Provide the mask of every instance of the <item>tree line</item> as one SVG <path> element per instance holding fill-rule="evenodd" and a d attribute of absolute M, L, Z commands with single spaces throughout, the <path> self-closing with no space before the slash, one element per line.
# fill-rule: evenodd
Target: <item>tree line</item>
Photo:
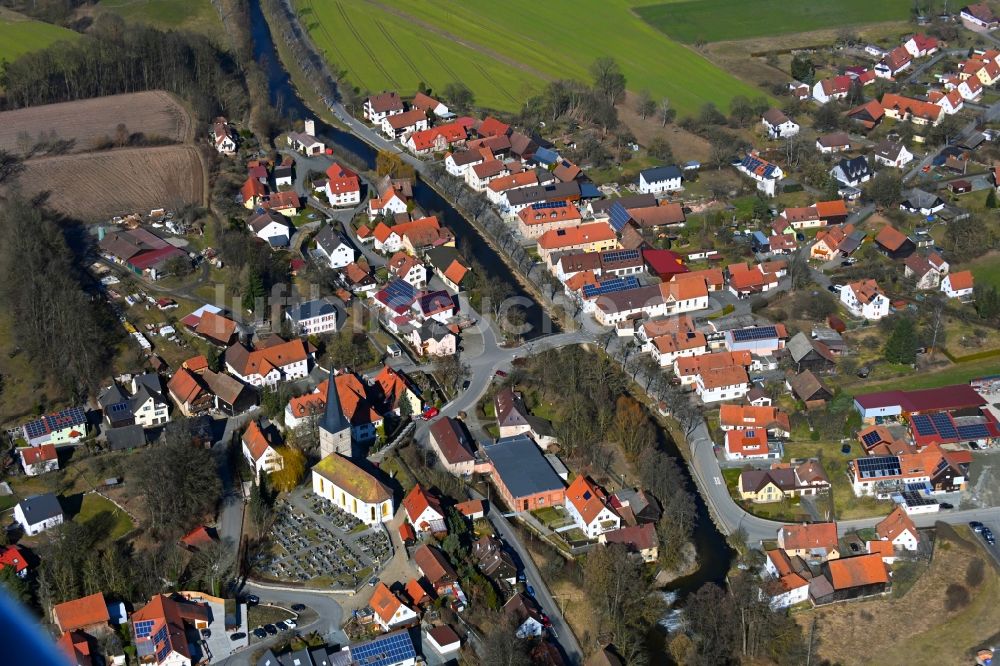
<path fill-rule="evenodd" d="M 103 13 L 84 37 L 73 43 L 60 42 L 40 51 L 27 54 L 11 62 L 5 62 L 0 77 L 0 86 L 4 89 L 3 104 L 5 108 L 15 108 L 125 93 L 162 89 L 175 93 L 190 104 L 199 118 L 206 119 L 219 113 L 241 117 L 246 107 L 246 89 L 235 64 L 228 55 L 220 51 L 204 36 L 178 31 L 163 32 L 147 26 L 125 23 L 121 18 Z"/>
<path fill-rule="evenodd" d="M 124 332 L 102 299 L 84 289 L 84 278 L 62 228 L 39 207 L 17 196 L 6 201 L 0 212 L 0 301 L 9 318 L 15 342 L 45 375 L 80 398 L 105 377 L 116 346 L 124 337 Z"/>

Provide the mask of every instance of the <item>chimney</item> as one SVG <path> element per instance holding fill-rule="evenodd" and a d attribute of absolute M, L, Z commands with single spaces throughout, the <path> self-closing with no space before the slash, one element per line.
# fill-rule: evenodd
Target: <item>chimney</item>
<path fill-rule="evenodd" d="M 309 136 L 315 137 L 315 119 L 306 119 L 304 123 L 305 134 Z"/>

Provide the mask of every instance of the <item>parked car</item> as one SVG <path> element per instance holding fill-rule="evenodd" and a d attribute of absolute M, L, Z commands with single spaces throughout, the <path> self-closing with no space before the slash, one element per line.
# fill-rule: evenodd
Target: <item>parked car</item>
<path fill-rule="evenodd" d="M 469 388 L 470 384 L 470 380 L 465 380 L 462 385 L 462 390 L 466 390 Z"/>
<path fill-rule="evenodd" d="M 535 591 L 532 585 L 526 585 L 526 591 L 529 596 L 533 598 L 535 597 Z"/>
<path fill-rule="evenodd" d="M 246 601 L 249 606 L 255 606 L 259 604 L 260 600 L 258 596 L 254 595 L 247 595 Z"/>
<path fill-rule="evenodd" d="M 986 542 L 991 545 L 995 545 L 996 543 L 995 538 L 992 532 L 989 528 L 984 528 L 982 534 L 983 537 Z"/>
<path fill-rule="evenodd" d="M 284 624 L 288 627 L 293 629 L 297 627 L 297 620 L 291 618 L 289 619 L 284 620 Z"/>
<path fill-rule="evenodd" d="M 279 621 L 275 623 L 275 627 L 280 631 L 286 631 L 291 628 L 286 621 Z"/>
<path fill-rule="evenodd" d="M 237 632 L 230 635 L 230 639 L 231 641 L 235 641 L 240 640 L 246 637 L 246 634 L 241 632 Z"/>
<path fill-rule="evenodd" d="M 428 420 L 437 416 L 441 411 L 437 408 L 432 406 L 428 406 L 422 413 L 419 417 L 424 420 Z"/>
<path fill-rule="evenodd" d="M 971 450 L 980 450 L 980 446 L 977 442 L 973 441 L 969 441 L 969 446 Z"/>
<path fill-rule="evenodd" d="M 984 527 L 983 523 L 976 521 L 969 522 L 969 527 L 976 533 L 980 533 L 983 531 Z"/>
<path fill-rule="evenodd" d="M 954 507 L 951 503 L 945 502 L 940 502 L 939 505 L 941 509 L 948 510 L 953 509 Z"/>
<path fill-rule="evenodd" d="M 379 577 L 373 577 L 368 581 L 368 585 L 372 587 L 375 587 L 379 581 Z"/>
<path fill-rule="evenodd" d="M 202 638 L 206 639 L 210 638 L 211 634 L 211 630 L 207 628 L 202 628 L 200 631 Z"/>
<path fill-rule="evenodd" d="M 259 627 L 254 629 L 252 633 L 256 638 L 262 639 L 266 637 L 267 635 L 266 631 L 263 628 Z"/>
<path fill-rule="evenodd" d="M 502 370 L 498 370 L 494 373 L 496 377 L 504 378 L 508 376 L 508 373 Z"/>
<path fill-rule="evenodd" d="M 296 612 L 300 612 L 306 609 L 306 605 L 299 603 L 291 605 L 291 610 L 295 611 Z"/>
<path fill-rule="evenodd" d="M 263 627 L 267 634 L 272 636 L 277 635 L 278 631 L 277 627 L 273 624 L 268 624 Z"/>
<path fill-rule="evenodd" d="M 826 288 L 831 292 L 834 293 L 838 293 L 838 291 L 835 287 L 838 285 L 830 285 Z"/>
<path fill-rule="evenodd" d="M 842 454 L 849 454 L 851 451 L 851 445 L 849 444 L 846 444 L 842 445 L 841 450 Z"/>

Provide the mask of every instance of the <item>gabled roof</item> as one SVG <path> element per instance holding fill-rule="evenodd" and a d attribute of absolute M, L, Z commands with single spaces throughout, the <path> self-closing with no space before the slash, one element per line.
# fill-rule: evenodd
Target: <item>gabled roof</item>
<path fill-rule="evenodd" d="M 956 291 L 966 289 L 972 289 L 974 286 L 974 277 L 972 272 L 968 270 L 955 272 L 949 274 L 947 278 L 952 289 Z"/>
<path fill-rule="evenodd" d="M 407 128 L 427 119 L 426 114 L 423 110 L 416 109 L 399 114 L 394 114 L 387 117 L 386 120 L 392 129 L 399 130 Z"/>
<path fill-rule="evenodd" d="M 393 91 L 384 91 L 384 92 L 368 97 L 367 102 L 376 113 L 384 113 L 390 111 L 403 111 L 403 104 L 397 92 Z"/>
<path fill-rule="evenodd" d="M 403 604 L 389 589 L 383 582 L 379 582 L 376 586 L 373 594 L 369 601 L 369 605 L 377 616 L 387 625 L 391 623 L 395 614 Z"/>
<path fill-rule="evenodd" d="M 614 230 L 605 222 L 595 222 L 562 229 L 549 230 L 538 239 L 538 247 L 549 250 L 612 240 L 616 237 Z"/>
<path fill-rule="evenodd" d="M 7 566 L 12 566 L 17 574 L 29 567 L 23 553 L 16 545 L 11 545 L 0 551 L 0 569 Z"/>
<path fill-rule="evenodd" d="M 824 549 L 828 551 L 837 550 L 839 546 L 837 531 L 837 526 L 835 522 L 818 523 L 791 525 L 784 525 L 779 530 L 779 534 L 783 539 L 783 546 L 785 550 L 803 550 Z"/>
<path fill-rule="evenodd" d="M 777 108 L 772 107 L 765 112 L 762 117 L 769 125 L 776 127 L 790 121 L 783 111 Z"/>
<path fill-rule="evenodd" d="M 879 538 L 884 540 L 893 541 L 901 534 L 907 531 L 918 539 L 918 535 L 916 527 L 912 520 L 906 513 L 901 506 L 896 506 L 896 508 L 884 519 L 877 524 L 875 530 Z"/>
<path fill-rule="evenodd" d="M 48 462 L 59 459 L 55 446 L 52 444 L 45 444 L 37 447 L 29 447 L 17 449 L 25 466 L 33 465 L 37 463 Z"/>
<path fill-rule="evenodd" d="M 23 499 L 18 503 L 25 518 L 28 523 L 34 525 L 54 517 L 62 515 L 62 509 L 58 499 L 53 493 L 45 493 L 40 495 L 30 496 Z"/>
<path fill-rule="evenodd" d="M 828 561 L 830 580 L 835 590 L 843 590 L 866 585 L 889 583 L 888 572 L 880 554 L 874 553 Z"/>
<path fill-rule="evenodd" d="M 252 420 L 242 437 L 242 441 L 246 446 L 255 461 L 259 460 L 271 446 L 270 442 L 256 420 Z"/>
<path fill-rule="evenodd" d="M 900 249 L 908 240 L 907 236 L 887 223 L 879 232 L 875 239 L 878 244 L 890 251 L 895 251 Z"/>
<path fill-rule="evenodd" d="M 440 585 L 457 581 L 457 574 L 445 556 L 438 548 L 426 544 L 419 547 L 413 554 L 413 560 L 419 570 L 436 589 Z"/>
<path fill-rule="evenodd" d="M 56 622 L 62 631 L 72 631 L 90 626 L 110 622 L 110 616 L 103 593 L 97 593 L 70 601 L 59 604 L 53 607 L 53 614 Z"/>
<path fill-rule="evenodd" d="M 566 499 L 571 502 L 586 524 L 591 524 L 606 507 L 604 493 L 586 476 L 581 474 L 576 477 L 566 490 Z"/>
<path fill-rule="evenodd" d="M 444 417 L 433 422 L 429 430 L 437 443 L 442 455 L 448 463 L 453 464 L 471 461 L 475 459 L 468 445 L 468 441 L 458 422 L 449 417 Z"/>
<path fill-rule="evenodd" d="M 403 500 L 403 506 L 410 522 L 416 524 L 416 522 L 424 513 L 428 509 L 430 509 L 442 518 L 444 518 L 444 512 L 441 506 L 439 498 L 425 491 L 418 482 L 406 496 Z M 428 529 L 426 524 L 415 525 L 422 529 Z"/>

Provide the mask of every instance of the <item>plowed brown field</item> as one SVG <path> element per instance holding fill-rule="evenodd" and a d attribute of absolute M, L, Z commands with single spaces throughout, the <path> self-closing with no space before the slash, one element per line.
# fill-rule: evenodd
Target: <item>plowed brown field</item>
<path fill-rule="evenodd" d="M 47 205 L 71 217 L 84 221 L 101 221 L 116 215 L 132 213 L 146 213 L 155 208 L 177 209 L 185 204 L 203 204 L 204 177 L 202 162 L 195 147 L 189 146 L 165 146 L 144 148 L 130 148 L 87 154 L 37 158 L 26 161 L 17 183 L 23 193 L 30 196 L 48 191 Z"/>
<path fill-rule="evenodd" d="M 54 138 L 73 142 L 69 152 L 83 152 L 91 150 L 106 138 L 115 139 L 119 124 L 124 124 L 130 134 L 142 132 L 147 138 L 161 137 L 177 143 L 190 142 L 194 137 L 194 127 L 189 113 L 175 98 L 163 91 L 148 91 L 32 107 L 0 113 L 0 150 L 23 154 L 27 145 L 29 150 L 38 142 Z"/>

